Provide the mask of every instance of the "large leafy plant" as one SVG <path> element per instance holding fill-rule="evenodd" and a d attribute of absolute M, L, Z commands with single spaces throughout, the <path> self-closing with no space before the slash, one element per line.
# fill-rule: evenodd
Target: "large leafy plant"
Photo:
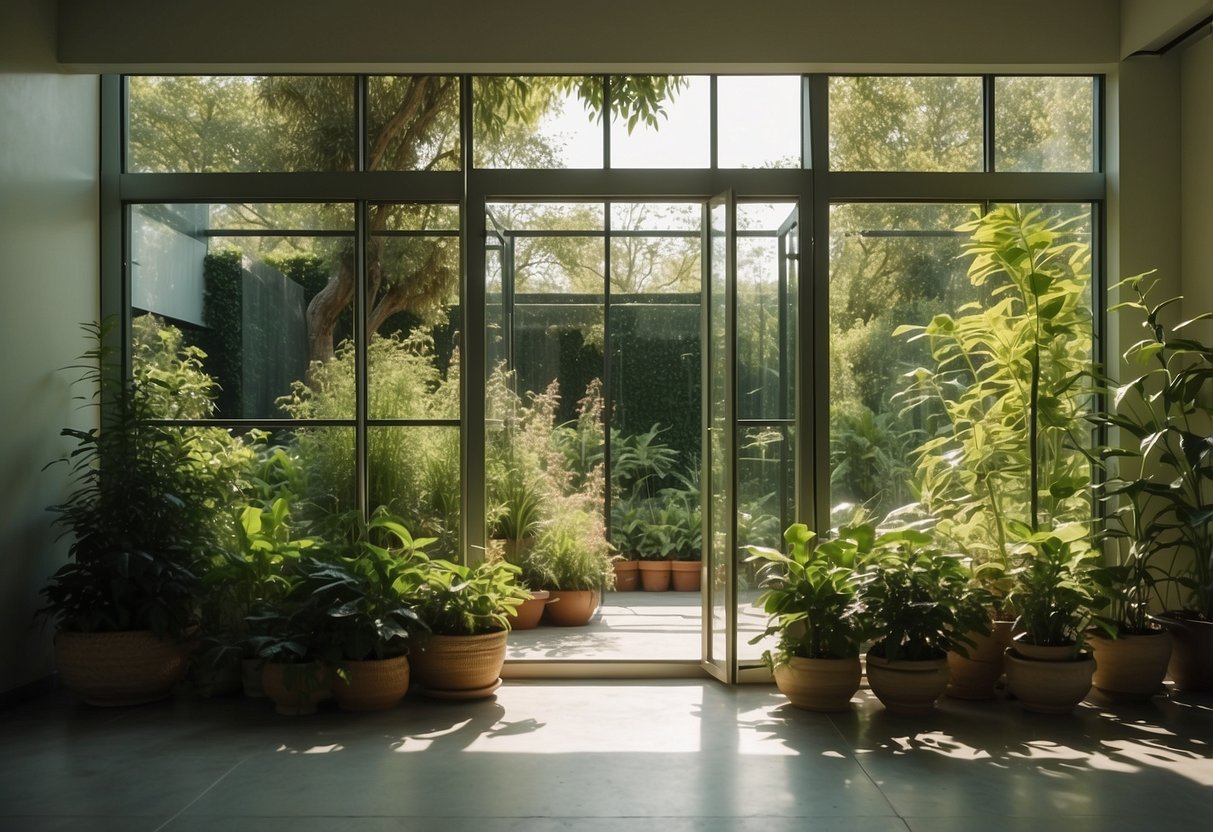
<path fill-rule="evenodd" d="M 1033 532 L 1069 522 L 1091 521 L 1089 440 L 1086 421 L 1094 402 L 1090 292 L 1090 248 L 1070 222 L 1042 211 L 1011 204 L 1000 206 L 960 228 L 971 235 L 964 248 L 971 260 L 967 275 L 986 299 L 962 306 L 957 315 L 938 314 L 925 326 L 901 326 L 895 332 L 927 340 L 935 365 L 914 370 L 902 398 L 907 408 L 925 408 L 929 436 L 917 451 L 916 477 L 922 503 L 939 521 L 934 534 L 983 562 L 1005 568 L 1016 539 L 1011 526 L 1017 521 Z"/>
<path fill-rule="evenodd" d="M 971 573 L 963 557 L 939 549 L 932 535 L 914 528 L 904 528 L 878 534 L 870 525 L 843 531 L 858 542 L 860 550 L 864 551 L 863 568 L 869 579 L 862 588 L 861 597 L 875 640 L 873 651 L 891 661 L 941 659 L 951 650 L 965 654 L 971 632 L 989 633 L 988 594 L 971 580 Z"/>
<path fill-rule="evenodd" d="M 1103 603 L 1100 591 L 1099 553 L 1091 548 L 1085 528 L 1076 523 L 1058 529 L 1034 533 L 1024 527 L 1015 529 L 1022 542 L 1015 546 L 1013 567 L 1009 574 L 1013 581 L 1009 600 L 1018 613 L 1016 628 L 1029 643 L 1042 646 L 1082 646 L 1090 624 L 1099 622 L 1094 613 Z"/>
<path fill-rule="evenodd" d="M 1140 374 L 1115 388 L 1110 412 L 1103 422 L 1120 430 L 1124 443 L 1108 452 L 1118 462 L 1106 486 L 1114 510 L 1109 514 L 1108 535 L 1123 547 L 1117 563 L 1108 569 L 1114 587 L 1112 616 L 1123 630 L 1146 632 L 1150 600 L 1157 594 L 1171 600 L 1158 587 L 1172 578 L 1182 590 L 1179 602 L 1188 608 L 1188 613 L 1213 621 L 1213 408 L 1208 404 L 1213 377 L 1213 349 L 1187 333 L 1193 323 L 1213 317 L 1210 312 L 1171 326 L 1166 323 L 1169 308 L 1183 300 L 1175 296 L 1156 302 L 1149 297 L 1158 281 L 1151 272 L 1124 279 L 1116 287 L 1127 298 L 1112 309 L 1136 316 L 1147 335 L 1125 351 L 1126 363 L 1141 368 Z"/>
<path fill-rule="evenodd" d="M 215 459 L 196 433 L 155 424 L 163 405 L 181 393 L 182 403 L 197 398 L 204 410 L 211 388 L 197 379 L 196 356 L 192 351 L 174 353 L 160 369 L 136 361 L 134 377 L 127 377 L 107 344 L 112 334 L 109 325 L 85 325 L 85 330 L 96 345 L 82 356 L 80 383 L 92 391 L 86 401 L 99 409 L 99 427 L 88 430 L 63 429 L 62 434 L 77 441 L 75 449 L 61 463 L 68 466 L 70 489 L 64 502 L 51 508 L 66 534 L 70 534 L 69 561 L 54 574 L 42 592 L 47 601 L 41 612 L 54 619 L 59 628 L 84 632 L 148 629 L 163 635 L 180 634 L 195 622 L 198 584 L 219 531 L 212 512 L 230 496 L 231 468 Z"/>
<path fill-rule="evenodd" d="M 820 659 L 839 659 L 857 656 L 866 631 L 859 591 L 866 578 L 858 569 L 860 552 L 857 540 L 848 536 L 814 544 L 814 535 L 803 523 L 789 526 L 784 535 L 788 550 L 786 554 L 770 547 L 750 546 L 748 562 L 761 564 L 759 574 L 764 592 L 754 603 L 770 616 L 766 629 L 752 640 L 751 645 L 773 635 L 780 637 L 776 652 L 765 651 L 763 659 L 771 667 L 786 663 L 793 657 Z"/>
<path fill-rule="evenodd" d="M 509 629 L 509 618 L 516 614 L 517 607 L 530 596 L 517 582 L 518 567 L 501 560 L 486 561 L 474 566 L 438 559 L 428 561 L 424 571 L 424 583 L 418 590 L 416 608 L 421 620 L 432 633 L 444 635 L 472 635 Z"/>

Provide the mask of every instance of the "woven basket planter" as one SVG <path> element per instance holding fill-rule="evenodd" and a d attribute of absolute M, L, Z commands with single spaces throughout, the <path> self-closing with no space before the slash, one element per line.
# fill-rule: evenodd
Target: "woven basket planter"
<path fill-rule="evenodd" d="M 371 711 L 386 710 L 396 707 L 408 692 L 410 681 L 410 667 L 407 655 L 377 660 L 345 661 L 341 665 L 345 678 L 336 678 L 333 683 L 333 694 L 339 708 L 349 711 Z"/>
<path fill-rule="evenodd" d="M 499 684 L 507 646 L 507 630 L 477 635 L 432 635 L 424 646 L 412 655 L 411 667 L 415 679 L 427 695 L 443 698 L 481 698 L 491 696 Z"/>
<path fill-rule="evenodd" d="M 134 705 L 164 699 L 171 695 L 173 687 L 183 676 L 186 668 L 187 650 L 184 646 L 156 636 L 146 631 L 79 633 L 63 631 L 56 634 L 54 647 L 56 664 L 60 678 L 66 687 L 88 704 L 104 707 Z"/>

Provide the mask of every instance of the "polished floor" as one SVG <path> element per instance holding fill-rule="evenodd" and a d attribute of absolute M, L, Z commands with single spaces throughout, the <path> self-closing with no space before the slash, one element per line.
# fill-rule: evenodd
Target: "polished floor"
<path fill-rule="evenodd" d="M 609 592 L 604 593 L 600 607 L 588 625 L 581 627 L 553 627 L 545 625 L 535 629 L 511 631 L 509 638 L 508 657 L 510 661 L 590 661 L 603 662 L 698 661 L 702 654 L 702 598 L 698 592 Z M 767 644 L 749 645 L 749 640 L 765 628 L 766 616 L 751 603 L 760 594 L 756 591 L 745 591 L 738 602 L 738 641 L 741 660 L 759 660 Z M 713 615 L 716 632 L 724 633 L 723 608 L 716 608 Z"/>
<path fill-rule="evenodd" d="M 0 712 L 0 830 L 15 832 L 201 831 L 430 830 L 437 832 L 587 830 L 701 830 L 861 832 L 1052 832 L 1206 830 L 1213 815 L 1213 698 L 1189 696 L 1127 707 L 1086 703 L 1068 717 L 1025 715 L 1013 701 L 983 704 L 946 701 L 931 717 L 893 718 L 862 690 L 851 713 L 827 716 L 795 711 L 769 686 L 727 688 L 711 681 L 625 682 L 506 682 L 493 700 L 440 704 L 411 698 L 391 712 L 359 716 L 327 710 L 312 717 L 278 717 L 264 700 L 186 698 L 141 707 L 111 710 L 89 708 L 60 695 Z"/>

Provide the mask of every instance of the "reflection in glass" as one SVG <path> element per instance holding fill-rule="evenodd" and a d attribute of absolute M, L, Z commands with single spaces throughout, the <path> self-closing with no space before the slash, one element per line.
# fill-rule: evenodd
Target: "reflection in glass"
<path fill-rule="evenodd" d="M 797 76 L 718 76 L 717 81 L 717 121 L 718 152 L 717 167 L 722 168 L 798 168 L 801 163 L 801 78 Z"/>
<path fill-rule="evenodd" d="M 594 76 L 478 76 L 473 79 L 473 142 L 474 166 L 479 168 L 546 169 L 575 168 L 601 168 L 603 164 L 603 130 L 601 122 L 602 80 Z"/>
<path fill-rule="evenodd" d="M 706 76 L 675 76 L 670 79 L 651 122 L 639 117 L 634 109 L 629 116 L 613 110 L 611 124 L 611 168 L 708 168 L 710 163 L 710 79 Z"/>
<path fill-rule="evenodd" d="M 368 431 L 368 500 L 372 507 L 383 506 L 403 519 L 414 536 L 434 537 L 438 540 L 427 549 L 429 555 L 447 558 L 457 557 L 460 522 L 461 481 L 460 470 L 460 438 L 458 426 L 442 427 L 411 426 L 407 427 L 371 427 Z"/>
<path fill-rule="evenodd" d="M 367 169 L 400 171 L 411 170 L 445 171 L 458 170 L 460 162 L 459 81 L 457 76 L 371 76 L 367 84 Z"/>
<path fill-rule="evenodd" d="M 843 171 L 980 171 L 983 167 L 982 79 L 978 77 L 934 76 L 838 76 L 829 78 L 829 169 Z"/>
<path fill-rule="evenodd" d="M 371 207 L 372 226 L 384 227 L 370 237 L 367 249 L 367 279 L 368 329 L 371 335 L 368 351 L 368 414 L 371 418 L 422 419 L 459 418 L 457 333 L 461 324 L 459 306 L 459 240 L 456 229 L 447 230 L 453 206 L 380 204 Z"/>
<path fill-rule="evenodd" d="M 1081 172 L 1094 170 L 1094 79 L 1089 76 L 1071 77 L 996 77 L 995 82 L 995 169 L 1001 171 L 1049 172 Z"/>
<path fill-rule="evenodd" d="M 216 415 L 225 418 L 352 418 L 354 405 L 352 351 L 341 347 L 352 334 L 353 239 L 348 206 L 309 204 L 276 205 L 228 204 L 220 205 L 136 205 L 130 210 L 132 314 L 151 313 L 181 329 L 187 342 L 204 350 L 201 366 L 217 383 Z M 323 395 L 304 400 L 296 384 L 323 378 L 332 384 Z"/>
<path fill-rule="evenodd" d="M 979 297 L 967 279 L 965 262 L 960 257 L 965 235 L 953 229 L 973 217 L 973 205 L 912 204 L 847 204 L 830 208 L 830 406 L 831 504 L 865 504 L 879 517 L 912 499 L 913 450 L 923 441 L 925 424 L 920 413 L 903 414 L 896 396 L 904 388 L 904 373 L 931 360 L 927 343 L 892 335 L 896 327 L 905 324 L 925 324 L 937 313 L 954 311 Z"/>
<path fill-rule="evenodd" d="M 347 171 L 355 168 L 354 76 L 181 76 L 131 76 L 128 80 L 127 170 L 134 172 L 180 173 Z"/>

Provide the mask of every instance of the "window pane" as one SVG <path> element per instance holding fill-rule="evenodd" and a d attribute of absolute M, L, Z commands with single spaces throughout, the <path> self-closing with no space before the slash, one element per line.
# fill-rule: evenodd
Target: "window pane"
<path fill-rule="evenodd" d="M 368 496 L 371 507 L 382 506 L 403 519 L 406 526 L 414 536 L 434 537 L 438 539 L 426 552 L 432 556 L 457 559 L 461 492 L 460 459 L 460 436 L 458 427 L 372 427 L 368 428 Z"/>
<path fill-rule="evenodd" d="M 1094 170 L 1094 79 L 1089 77 L 1000 77 L 995 79 L 995 169 L 1002 171 L 1082 172 Z"/>
<path fill-rule="evenodd" d="M 546 169 L 560 168 L 601 168 L 603 164 L 603 131 L 601 121 L 602 81 L 596 76 L 482 76 L 473 78 L 473 141 L 474 166 L 480 168 Z"/>
<path fill-rule="evenodd" d="M 186 341 L 204 350 L 201 367 L 218 384 L 215 416 L 230 418 L 352 418 L 354 408 L 351 304 L 353 281 L 353 239 L 349 205 L 294 204 L 260 205 L 223 204 L 219 205 L 142 205 L 131 208 L 131 278 L 133 315 L 149 313 L 180 328 Z M 301 397 L 297 382 L 323 389 L 323 394 Z"/>
<path fill-rule="evenodd" d="M 760 204 L 742 203 L 737 206 L 738 237 L 736 246 L 737 268 L 736 384 L 738 417 L 744 419 L 790 419 L 795 364 L 794 285 L 795 272 L 788 269 L 787 237 L 783 237 L 784 255 L 781 261 L 779 229 L 789 220 L 794 208 L 790 203 Z"/>
<path fill-rule="evenodd" d="M 616 168 L 707 168 L 710 164 L 710 79 L 705 76 L 620 76 L 612 79 L 611 165 Z"/>
<path fill-rule="evenodd" d="M 445 171 L 458 170 L 460 165 L 459 79 L 455 76 L 373 76 L 368 79 L 368 112 L 367 167 L 371 170 L 428 170 Z"/>
<path fill-rule="evenodd" d="M 892 509 L 912 501 L 913 450 L 924 440 L 925 421 L 916 413 L 902 413 L 903 405 L 893 398 L 905 387 L 904 373 L 931 361 L 925 340 L 913 341 L 892 334 L 900 324 L 926 324 L 936 313 L 951 312 L 977 297 L 967 278 L 965 262 L 960 258 L 965 235 L 953 229 L 973 217 L 973 206 L 948 204 L 849 204 L 832 206 L 830 216 L 830 394 L 831 504 L 867 504 L 879 518 Z"/>
<path fill-rule="evenodd" d="M 128 79 L 128 129 L 127 170 L 134 172 L 276 172 L 353 170 L 355 158 L 354 83 L 353 76 L 133 76 Z"/>
<path fill-rule="evenodd" d="M 454 342 L 462 321 L 459 300 L 459 247 L 457 206 L 374 204 L 369 212 L 368 279 L 367 289 L 369 345 L 368 350 L 369 418 L 420 419 L 459 418 L 458 359 Z"/>
<path fill-rule="evenodd" d="M 841 171 L 980 171 L 983 167 L 982 81 L 980 77 L 922 76 L 860 76 L 829 78 L 829 168 Z"/>
<path fill-rule="evenodd" d="M 718 168 L 797 168 L 801 163 L 801 78 L 797 76 L 721 76 L 717 78 Z"/>

